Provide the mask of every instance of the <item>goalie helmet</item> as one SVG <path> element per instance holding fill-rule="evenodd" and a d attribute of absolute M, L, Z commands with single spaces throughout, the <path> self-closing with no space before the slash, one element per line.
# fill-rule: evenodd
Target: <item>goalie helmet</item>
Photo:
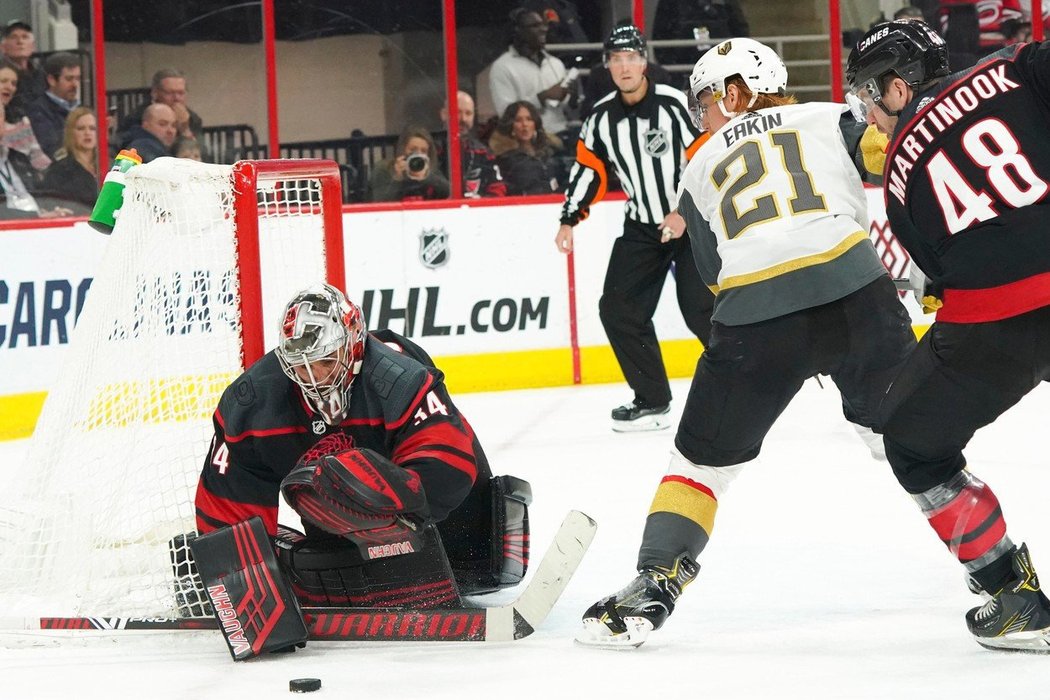
<path fill-rule="evenodd" d="M 779 55 L 768 46 L 749 38 L 734 38 L 720 43 L 708 50 L 696 63 L 690 77 L 690 92 L 695 99 L 704 90 L 710 90 L 715 102 L 720 102 L 725 94 L 727 80 L 738 75 L 755 97 L 760 94 L 786 95 L 788 75 L 787 69 Z"/>
<path fill-rule="evenodd" d="M 279 330 L 279 339 L 275 353 L 285 374 L 300 387 L 308 401 L 322 416 L 328 424 L 335 425 L 345 418 L 349 405 L 351 386 L 362 365 L 364 354 L 365 332 L 362 314 L 359 308 L 347 299 L 341 291 L 330 285 L 324 284 L 301 290 L 285 307 Z"/>
<path fill-rule="evenodd" d="M 859 120 L 864 121 L 871 108 L 878 105 L 893 117 L 900 113 L 888 110 L 882 105 L 881 82 L 886 75 L 895 74 L 914 88 L 937 78 L 946 77 L 949 73 L 947 46 L 939 34 L 923 22 L 907 20 L 898 20 L 875 25 L 859 40 L 849 55 L 846 72 L 849 89 L 847 100 Z"/>

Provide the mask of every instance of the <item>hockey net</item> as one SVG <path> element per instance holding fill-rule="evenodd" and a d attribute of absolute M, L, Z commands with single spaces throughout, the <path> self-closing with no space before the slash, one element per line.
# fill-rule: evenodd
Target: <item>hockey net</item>
<path fill-rule="evenodd" d="M 186 559 L 185 546 L 177 536 L 195 531 L 193 495 L 212 433 L 211 417 L 224 388 L 264 350 L 267 336 L 275 336 L 280 309 L 296 290 L 325 279 L 343 288 L 340 192 L 337 166 L 327 161 L 249 161 L 226 167 L 166 158 L 129 170 L 119 218 L 70 343 L 14 484 L 0 495 L 0 614 L 163 616 L 191 616 L 201 611 L 180 606 L 172 562 Z"/>

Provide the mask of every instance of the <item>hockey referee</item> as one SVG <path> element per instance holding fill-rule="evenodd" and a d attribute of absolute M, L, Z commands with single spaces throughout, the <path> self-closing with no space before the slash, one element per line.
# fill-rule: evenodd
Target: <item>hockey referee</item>
<path fill-rule="evenodd" d="M 604 43 L 604 61 L 618 89 L 598 101 L 582 126 L 556 238 L 557 249 L 565 254 L 573 249 L 573 227 L 588 215 L 588 208 L 607 192 L 609 168 L 614 170 L 628 198 L 623 233 L 614 243 L 599 304 L 600 318 L 624 376 L 634 392 L 634 400 L 612 411 L 613 430 L 622 432 L 668 428 L 671 392 L 652 320 L 668 271 L 673 269 L 679 306 L 689 329 L 705 344 L 710 336 L 713 295 L 704 285 L 694 263 L 684 220 L 675 213 L 677 184 L 687 161 L 704 141 L 692 123 L 684 94 L 668 86 L 650 82 L 647 77 L 646 41 L 637 27 L 629 25 L 616 27 Z"/>

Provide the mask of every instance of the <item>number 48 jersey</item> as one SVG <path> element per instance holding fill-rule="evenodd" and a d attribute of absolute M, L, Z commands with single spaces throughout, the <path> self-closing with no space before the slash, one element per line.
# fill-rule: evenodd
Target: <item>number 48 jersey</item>
<path fill-rule="evenodd" d="M 1030 44 L 1003 49 L 973 68 L 949 77 L 917 97 L 902 114 L 887 154 L 885 185 L 888 218 L 894 233 L 928 277 L 940 286 L 943 304 L 937 315 L 938 321 L 970 323 L 1000 320 L 1050 304 L 1050 45 Z"/>
<path fill-rule="evenodd" d="M 730 326 L 754 323 L 839 300 L 887 273 L 869 239 L 866 199 L 860 177 L 840 126 L 845 106 L 831 103 L 812 103 L 762 109 L 734 118 L 712 135 L 688 164 L 679 190 L 678 211 L 686 220 L 694 255 L 702 278 L 717 294 L 712 319 Z"/>

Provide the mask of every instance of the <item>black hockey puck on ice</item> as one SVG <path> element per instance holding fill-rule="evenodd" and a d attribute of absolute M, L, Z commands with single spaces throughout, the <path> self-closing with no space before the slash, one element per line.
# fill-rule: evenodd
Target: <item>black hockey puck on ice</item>
<path fill-rule="evenodd" d="M 321 688 L 321 680 L 317 678 L 301 678 L 297 679 L 289 680 L 289 691 L 298 693 L 317 691 Z"/>

